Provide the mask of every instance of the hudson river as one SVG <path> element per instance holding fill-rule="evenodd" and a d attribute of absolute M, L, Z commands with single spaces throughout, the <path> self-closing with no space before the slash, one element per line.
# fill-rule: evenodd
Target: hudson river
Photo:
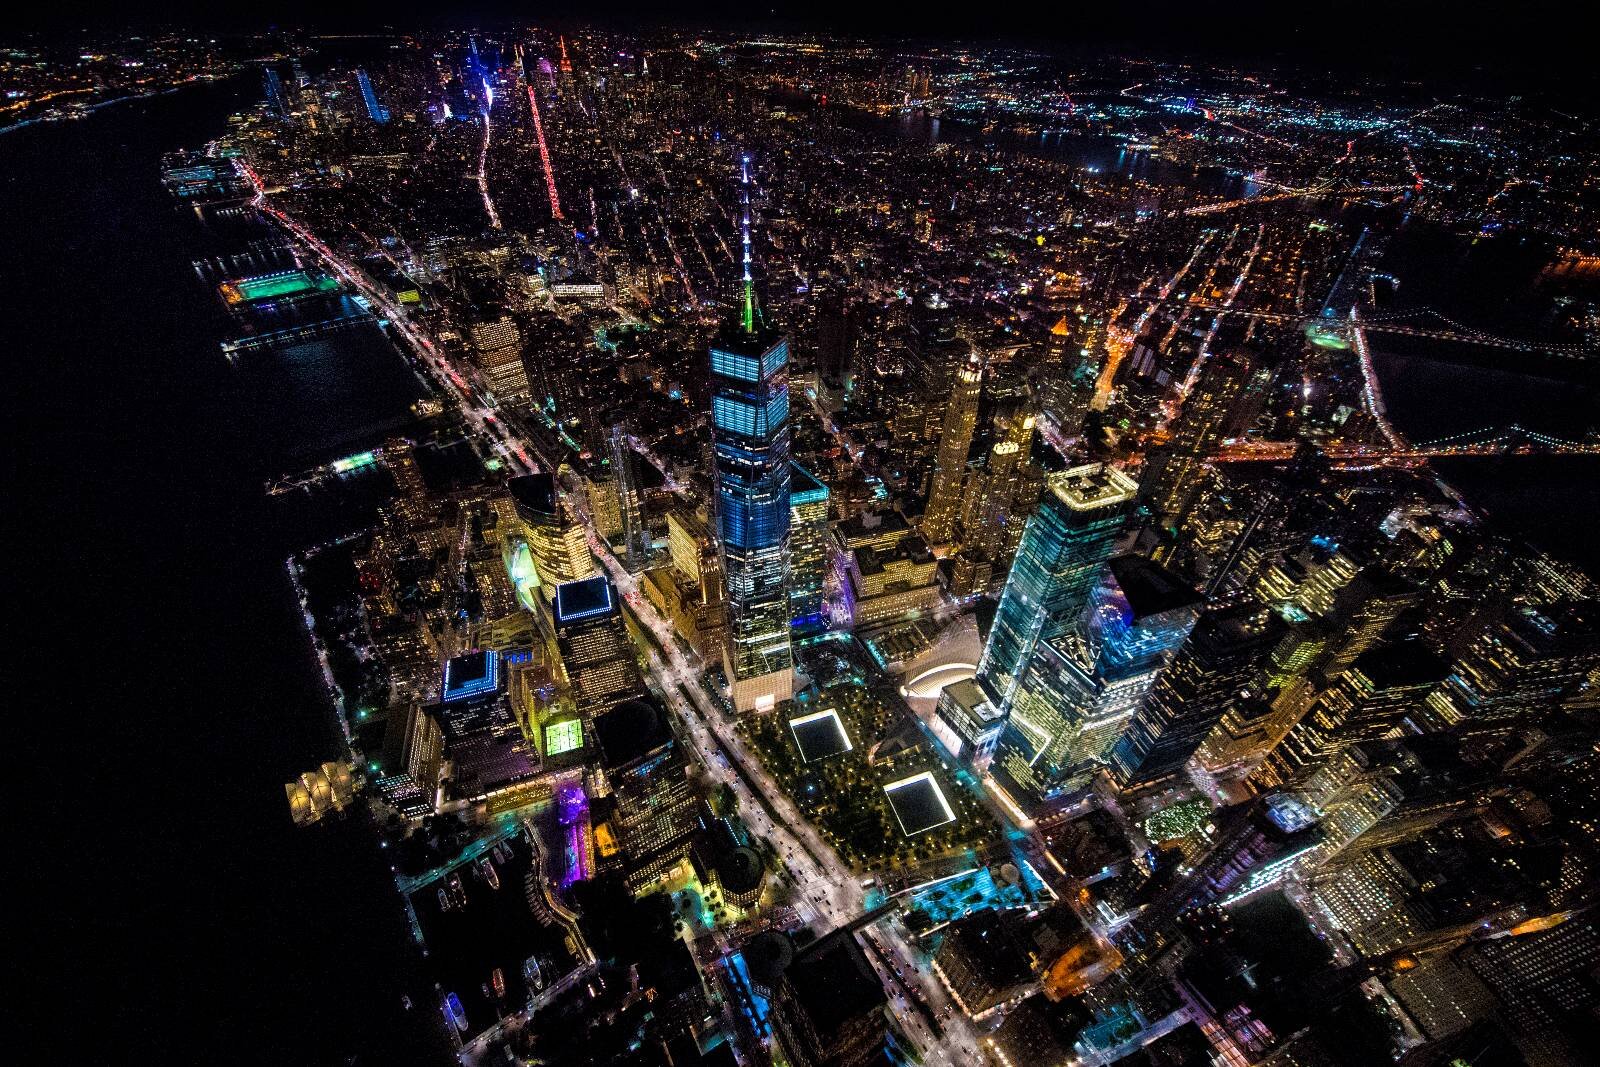
<path fill-rule="evenodd" d="M 316 1064 L 449 1062 L 429 1005 L 407 1013 L 399 995 L 416 953 L 377 838 L 359 817 L 297 831 L 290 822 L 282 783 L 340 752 L 330 710 L 283 564 L 290 549 L 335 532 L 352 517 L 267 499 L 263 479 L 367 446 L 404 423 L 418 386 L 381 335 L 358 332 L 233 367 L 218 351 L 230 323 L 191 266 L 209 237 L 192 212 L 175 207 L 160 183 L 161 154 L 224 134 L 228 114 L 254 103 L 256 80 L 247 77 L 105 108 L 83 121 L 39 125 L 0 136 L 0 318 L 7 402 L 8 629 L 21 687 L 7 701 L 13 857 L 23 900 L 9 909 L 8 925 L 23 934 L 24 1023 L 52 1048 L 54 1062 Z"/>

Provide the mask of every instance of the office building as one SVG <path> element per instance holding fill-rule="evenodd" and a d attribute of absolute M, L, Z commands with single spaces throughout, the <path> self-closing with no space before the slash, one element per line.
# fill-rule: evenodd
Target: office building
<path fill-rule="evenodd" d="M 532 573 L 523 578 L 523 582 L 537 588 L 546 600 L 554 595 L 555 589 L 562 584 L 584 580 L 596 575 L 597 568 L 583 528 L 570 520 L 560 499 L 554 476 L 542 472 L 511 478 L 507 487 L 527 550 Z"/>
<path fill-rule="evenodd" d="M 878 978 L 850 928 L 840 928 L 799 951 L 781 974 L 772 1003 L 771 1023 L 789 1062 L 798 1067 L 865 1067 L 886 1062 L 889 1031 L 886 1009 L 888 999 Z"/>
<path fill-rule="evenodd" d="M 1193 589 L 1159 565 L 1141 557 L 1125 556 L 1110 561 L 1075 626 L 1039 645 L 1016 689 L 994 764 L 1000 779 L 1028 797 L 1043 800 L 1083 784 L 1108 754 L 1110 746 L 1144 700 L 1160 672 L 1194 628 L 1201 599 Z"/>
<path fill-rule="evenodd" d="M 954 375 L 954 384 L 943 412 L 933 481 L 922 523 L 923 535 L 930 544 L 945 544 L 954 538 L 963 500 L 963 487 L 968 455 L 975 429 L 982 378 L 982 366 L 974 353 Z"/>
<path fill-rule="evenodd" d="M 831 558 L 829 542 L 829 520 L 830 496 L 828 487 L 803 467 L 793 463 L 791 477 L 789 591 L 791 621 L 794 626 L 815 626 L 824 622 L 824 604 L 826 580 Z"/>
<path fill-rule="evenodd" d="M 745 276 L 739 321 L 727 325 L 710 346 L 712 438 L 714 455 L 717 517 L 730 607 L 730 645 L 725 665 L 737 711 L 768 710 L 792 698 L 793 678 L 788 579 L 791 476 L 788 383 L 789 339 L 766 324 L 756 307 L 750 270 L 751 254 L 749 202 L 744 204 L 743 230 Z M 745 158 L 744 185 L 749 185 L 749 161 Z"/>
<path fill-rule="evenodd" d="M 1600 665 L 1600 609 L 1592 602 L 1560 602 L 1552 604 L 1518 605 L 1489 626 L 1456 658 L 1444 686 L 1430 695 L 1420 718 L 1427 729 L 1460 730 L 1477 734 L 1502 734 L 1515 728 L 1519 722 L 1541 712 L 1600 699 L 1600 681 L 1594 673 Z"/>
<path fill-rule="evenodd" d="M 522 336 L 515 322 L 507 316 L 494 321 L 475 325 L 471 332 L 474 351 L 486 385 L 494 398 L 501 401 L 529 395 L 530 387 L 527 371 L 523 361 Z"/>
<path fill-rule="evenodd" d="M 620 598 L 608 577 L 598 576 L 556 587 L 552 607 L 552 617 L 563 666 L 580 716 L 589 721 L 616 702 L 643 694 L 644 687 L 635 650 L 626 630 Z"/>
<path fill-rule="evenodd" d="M 1102 564 L 1111 557 L 1116 542 L 1137 495 L 1138 484 L 1120 471 L 1093 463 L 1050 476 L 1038 510 L 1028 520 L 976 675 L 1003 708 L 1010 706 L 1013 688 L 1041 640 L 1076 619 L 1086 603 Z"/>
<path fill-rule="evenodd" d="M 974 680 L 966 679 L 944 686 L 939 695 L 934 718 L 930 724 L 935 736 L 954 759 L 980 767 L 986 765 L 992 756 L 1004 725 L 1004 718 L 983 689 Z"/>
<path fill-rule="evenodd" d="M 1284 624 L 1257 604 L 1246 603 L 1205 613 L 1168 667 L 1158 676 L 1150 693 L 1111 750 L 1112 775 L 1121 790 L 1157 788 L 1178 774 L 1225 713 L 1255 687 L 1267 656 L 1281 639 Z"/>
<path fill-rule="evenodd" d="M 594 718 L 593 729 L 600 756 L 597 767 L 592 770 L 591 794 L 609 798 L 604 818 L 596 830 L 597 846 L 608 859 L 620 858 L 627 883 L 635 890 L 655 880 L 688 856 L 699 823 L 695 816 L 695 799 L 686 761 L 669 722 L 665 708 L 652 696 L 644 695 L 618 703 Z"/>
<path fill-rule="evenodd" d="M 624 563 L 630 571 L 636 573 L 647 565 L 650 551 L 651 538 L 643 518 L 638 481 L 637 458 L 623 427 L 614 424 L 608 435 L 611 475 L 616 487 L 618 515 L 622 529 Z"/>
<path fill-rule="evenodd" d="M 1364 653 L 1315 699 L 1302 718 L 1294 724 L 1253 777 L 1263 785 L 1291 786 L 1300 782 L 1321 766 L 1331 754 L 1351 744 L 1381 738 L 1398 728 L 1407 716 L 1417 711 L 1426 697 L 1444 679 L 1448 664 L 1418 641 L 1414 640 L 1375 647 Z"/>
<path fill-rule="evenodd" d="M 897 512 L 863 514 L 836 526 L 834 540 L 845 563 L 839 608 L 857 628 L 888 622 L 916 611 L 930 609 L 939 602 L 938 562 L 922 536 L 911 529 Z"/>
<path fill-rule="evenodd" d="M 1200 486 L 1204 462 L 1222 443 L 1226 431 L 1240 420 L 1234 411 L 1253 373 L 1248 357 L 1239 351 L 1224 350 L 1205 357 L 1198 379 L 1170 427 L 1170 440 L 1155 452 L 1140 482 L 1151 511 L 1172 521 L 1188 511 Z"/>

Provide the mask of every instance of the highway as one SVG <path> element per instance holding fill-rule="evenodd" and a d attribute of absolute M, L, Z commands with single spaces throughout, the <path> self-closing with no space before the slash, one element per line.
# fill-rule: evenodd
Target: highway
<path fill-rule="evenodd" d="M 407 312 L 371 281 L 359 267 L 338 254 L 306 227 L 270 202 L 263 184 L 254 169 L 240 159 L 234 162 L 257 190 L 252 205 L 274 220 L 304 245 L 330 270 L 354 289 L 371 305 L 379 309 L 392 327 L 420 360 L 424 371 L 441 392 L 452 398 L 476 434 L 476 441 L 488 440 L 495 446 L 493 450 L 519 473 L 532 473 L 538 469 L 519 440 L 515 439 L 496 417 L 492 406 L 484 399 L 481 389 L 469 382 L 446 360 L 436 344 L 408 317 Z"/>
<path fill-rule="evenodd" d="M 475 179 L 479 189 L 482 202 L 491 227 L 498 230 L 502 228 L 501 221 L 490 193 L 487 176 L 487 160 L 492 134 L 492 125 L 487 105 L 481 112 L 484 130 Z"/>

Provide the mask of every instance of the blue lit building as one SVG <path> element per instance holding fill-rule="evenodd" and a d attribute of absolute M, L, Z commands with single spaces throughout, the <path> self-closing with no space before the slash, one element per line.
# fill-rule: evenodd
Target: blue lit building
<path fill-rule="evenodd" d="M 1048 799 L 1065 790 L 1081 787 L 1108 757 L 1112 745 L 1151 690 L 1159 674 L 1193 630 L 1202 600 L 1195 590 L 1155 562 L 1136 556 L 1123 556 L 1107 563 L 1074 625 L 1037 646 L 1016 687 L 993 767 L 1001 781 L 1031 799 Z"/>
<path fill-rule="evenodd" d="M 387 123 L 390 118 L 389 112 L 379 101 L 368 74 L 363 68 L 357 68 L 356 73 L 359 88 L 369 117 L 375 122 L 381 124 Z"/>
<path fill-rule="evenodd" d="M 727 670 L 737 711 L 768 710 L 792 697 L 793 676 L 788 579 L 791 480 L 788 377 L 789 339 L 767 325 L 756 307 L 751 269 L 749 158 L 743 158 L 743 293 L 740 320 L 725 327 L 710 346 L 711 407 L 717 517 L 731 614 Z"/>
<path fill-rule="evenodd" d="M 1111 557 L 1114 543 L 1134 505 L 1138 484 L 1124 473 L 1096 463 L 1075 468 L 1050 476 L 1038 510 L 1028 520 L 976 675 L 997 707 L 1008 709 L 1016 684 L 1039 643 L 1074 621 L 1084 607 L 1101 565 Z"/>
<path fill-rule="evenodd" d="M 792 623 L 797 628 L 814 627 L 823 623 L 826 576 L 829 559 L 828 545 L 830 492 L 827 486 L 798 464 L 792 464 L 790 503 L 791 523 L 789 589 Z"/>
<path fill-rule="evenodd" d="M 267 104 L 274 116 L 280 119 L 288 118 L 289 109 L 281 78 L 277 70 L 271 66 L 267 66 L 264 71 L 264 87 Z"/>

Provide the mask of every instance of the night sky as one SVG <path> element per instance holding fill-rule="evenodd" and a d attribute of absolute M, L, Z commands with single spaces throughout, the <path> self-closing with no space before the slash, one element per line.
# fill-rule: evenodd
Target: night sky
<path fill-rule="evenodd" d="M 919 4 L 797 0 L 742 4 L 731 0 L 581 0 L 563 5 L 487 0 L 424 3 L 417 0 L 285 0 L 223 5 L 211 0 L 111 3 L 101 0 L 62 0 L 8 15 L 9 27 L 189 24 L 222 30 L 308 23 L 337 30 L 515 24 L 612 23 L 623 29 L 661 23 L 722 29 L 819 30 L 898 38 L 1010 40 L 1031 45 L 1314 64 L 1328 68 L 1383 69 L 1392 74 L 1456 81 L 1487 71 L 1511 71 L 1547 84 L 1594 80 L 1594 37 L 1580 31 L 1582 5 L 1546 0 L 1509 4 L 1450 2 L 1379 3 L 1373 0 L 1322 3 L 1258 0 L 1116 3 Z"/>

